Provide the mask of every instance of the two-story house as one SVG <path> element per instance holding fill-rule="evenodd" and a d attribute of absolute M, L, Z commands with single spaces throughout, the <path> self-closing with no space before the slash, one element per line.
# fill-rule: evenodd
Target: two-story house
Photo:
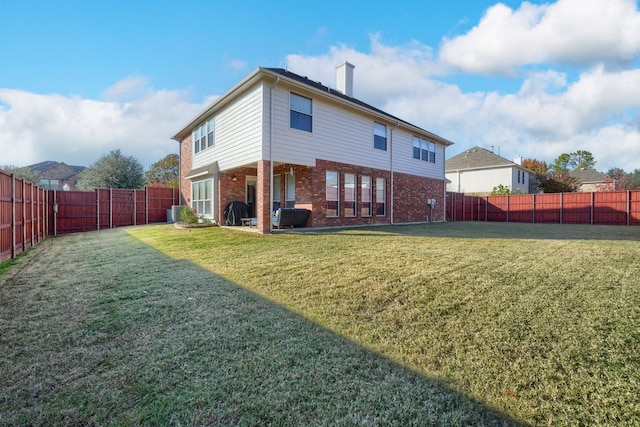
<path fill-rule="evenodd" d="M 471 195 L 489 195 L 495 187 L 502 185 L 509 188 L 512 192 L 524 194 L 537 191 L 535 173 L 522 165 L 522 158 L 518 157 L 512 161 L 504 158 L 487 149 L 476 146 L 446 160 L 446 177 L 449 182 L 447 186 L 448 191 L 463 193 Z"/>
<path fill-rule="evenodd" d="M 40 185 L 44 188 L 50 190 L 77 190 L 77 185 L 79 178 L 79 174 L 87 167 L 81 166 L 71 166 L 62 162 L 52 161 L 45 161 L 27 166 L 30 169 L 38 174 L 40 178 Z"/>
<path fill-rule="evenodd" d="M 312 211 L 306 225 L 312 227 L 407 223 L 445 220 L 445 150 L 452 142 L 369 105 L 353 97 L 353 65 L 344 62 L 337 66 L 337 83 L 334 89 L 284 69 L 259 67 L 210 105 L 172 137 L 180 143 L 180 187 L 182 202 L 197 210 L 198 214 L 224 224 L 223 211 L 231 201 L 243 201 L 249 206 L 249 215 L 256 218 L 258 232 L 267 233 L 271 231 L 272 212 L 279 207 L 305 208 Z M 435 199 L 435 206 L 431 208 L 430 199 Z"/>

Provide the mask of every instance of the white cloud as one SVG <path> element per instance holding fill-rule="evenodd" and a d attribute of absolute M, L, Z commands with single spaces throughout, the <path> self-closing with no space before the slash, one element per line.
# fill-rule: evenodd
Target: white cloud
<path fill-rule="evenodd" d="M 56 94 L 44 95 L 9 89 L 0 89 L 0 120 L 1 164 L 9 163 L 22 166 L 48 160 L 62 161 L 68 164 L 88 166 L 113 149 L 120 148 L 124 154 L 133 156 L 146 166 L 178 150 L 178 143 L 169 138 L 206 105 L 188 102 L 189 94 L 184 91 L 155 90 L 147 86 L 146 79 L 130 78 L 116 83 L 102 93 L 103 100 L 92 100 L 74 96 L 69 97 Z"/>
<path fill-rule="evenodd" d="M 315 56 L 289 55 L 285 62 L 292 71 L 335 88 L 335 66 L 346 59 L 355 65 L 354 97 L 457 143 L 448 150 L 449 157 L 473 146 L 494 147 L 506 158 L 520 155 L 550 162 L 562 153 L 585 149 L 593 153 L 601 171 L 617 166 L 629 171 L 640 168 L 640 69 L 624 62 L 638 55 L 638 12 L 634 1 L 609 0 L 606 7 L 594 0 L 561 0 L 552 4 L 538 6 L 525 3 L 516 11 L 499 4 L 488 10 L 482 21 L 466 35 L 444 43 L 440 55 L 431 48 L 415 40 L 400 46 L 386 45 L 378 35 L 372 35 L 369 52 L 363 52 L 344 44 L 335 45 L 326 54 Z M 55 160 L 87 166 L 109 151 L 118 148 L 147 165 L 178 149 L 178 143 L 168 139 L 217 96 L 209 96 L 200 103 L 192 103 L 185 91 L 157 90 L 143 77 L 131 77 L 118 82 L 103 91 L 99 100 L 53 94 L 45 95 L 0 88 L 0 163 L 29 164 L 45 160 Z M 467 92 L 447 80 L 451 64 L 475 72 L 511 72 L 519 76 L 519 87 L 511 91 L 483 91 Z M 555 68 L 553 62 L 587 63 L 568 74 Z M 522 72 L 521 64 L 536 64 L 535 72 Z M 614 68 L 606 61 L 619 62 Z"/>
<path fill-rule="evenodd" d="M 602 66 L 586 69 L 573 80 L 563 73 L 552 69 L 528 74 L 524 79 L 519 89 L 512 93 L 486 92 L 464 92 L 456 85 L 443 81 L 442 69 L 434 60 L 430 49 L 415 42 L 408 46 L 386 46 L 376 37 L 372 37 L 370 53 L 361 52 L 343 45 L 332 48 L 327 54 L 313 57 L 294 55 L 288 57 L 288 69 L 297 73 L 333 86 L 335 81 L 335 65 L 344 60 L 354 63 L 354 96 L 362 100 L 455 142 L 449 150 L 449 156 L 475 145 L 496 148 L 507 159 L 517 155 L 551 161 L 564 152 L 570 153 L 579 149 L 591 151 L 598 161 L 597 168 L 605 170 L 615 166 L 629 171 L 640 167 L 640 69 L 611 71 Z"/>
<path fill-rule="evenodd" d="M 444 38 L 439 56 L 443 62 L 467 72 L 506 75 L 513 75 L 521 65 L 546 63 L 585 65 L 600 63 L 620 64 L 631 60 L 640 53 L 640 14 L 635 0 L 560 0 L 553 4 L 534 5 L 524 1 L 519 9 L 514 10 L 500 3 L 488 9 L 478 25 L 466 34 L 450 39 Z"/>
<path fill-rule="evenodd" d="M 232 59 L 228 61 L 228 65 L 230 69 L 235 70 L 245 70 L 247 67 L 247 62 L 239 59 Z"/>

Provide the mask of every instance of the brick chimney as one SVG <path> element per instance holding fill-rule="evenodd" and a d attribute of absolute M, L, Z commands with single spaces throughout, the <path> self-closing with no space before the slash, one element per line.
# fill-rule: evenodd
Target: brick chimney
<path fill-rule="evenodd" d="M 353 70 L 355 66 L 346 61 L 344 61 L 336 66 L 336 89 L 349 97 L 353 97 Z"/>

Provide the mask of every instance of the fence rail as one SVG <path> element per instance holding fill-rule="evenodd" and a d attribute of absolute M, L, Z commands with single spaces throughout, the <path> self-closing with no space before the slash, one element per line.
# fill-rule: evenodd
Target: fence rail
<path fill-rule="evenodd" d="M 640 225 L 640 191 L 617 191 L 611 192 L 536 194 L 497 196 L 471 196 L 460 193 L 447 192 L 447 220 L 452 221 L 526 222 L 531 223 L 586 224 L 617 225 Z"/>
<path fill-rule="evenodd" d="M 99 189 L 90 192 L 68 191 L 47 191 L 10 173 L 0 170 L 0 262 L 12 258 L 49 236 L 127 226 L 166 222 L 167 212 L 174 205 L 179 204 L 179 189 L 148 187 L 141 190 Z"/>

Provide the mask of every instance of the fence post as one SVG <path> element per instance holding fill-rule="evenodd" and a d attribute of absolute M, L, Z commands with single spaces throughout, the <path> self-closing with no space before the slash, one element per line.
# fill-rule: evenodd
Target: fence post
<path fill-rule="evenodd" d="M 590 215 L 590 225 L 593 225 L 594 223 L 594 214 L 595 196 L 595 192 L 591 192 L 591 201 L 590 206 L 591 204 Z"/>
<path fill-rule="evenodd" d="M 15 252 L 16 242 L 15 235 L 16 231 L 15 210 L 15 176 L 12 172 L 11 175 L 11 222 L 10 220 L 11 225 L 10 230 L 11 228 L 11 259 L 15 258 L 16 254 Z"/>
<path fill-rule="evenodd" d="M 22 210 L 21 208 L 22 216 L 22 252 L 26 251 L 27 247 L 27 237 L 26 210 L 27 206 L 26 205 L 26 191 L 25 187 L 26 181 L 22 178 L 22 199 L 21 204 Z"/>
<path fill-rule="evenodd" d="M 507 204 L 506 209 L 506 222 L 509 223 L 510 198 L 510 196 L 508 195 L 505 197 L 507 198 L 506 203 Z"/>
<path fill-rule="evenodd" d="M 484 205 L 484 214 L 485 222 L 488 222 L 488 205 L 487 196 L 482 196 L 482 200 Z"/>
<path fill-rule="evenodd" d="M 57 216 L 58 212 L 57 197 L 57 190 L 53 190 L 53 195 L 54 201 L 53 199 L 54 205 L 53 204 L 54 221 L 54 236 L 57 236 Z"/>
<path fill-rule="evenodd" d="M 560 205 L 559 209 L 560 209 L 559 215 L 560 219 L 560 224 L 564 223 L 563 222 L 563 193 L 560 193 Z"/>
<path fill-rule="evenodd" d="M 31 196 L 30 194 L 31 222 L 31 246 L 32 248 L 35 244 L 34 239 L 34 230 L 35 232 L 34 225 L 34 194 L 33 189 L 34 185 L 30 183 L 30 190 Z"/>
<path fill-rule="evenodd" d="M 109 197 L 110 206 L 109 209 L 110 227 L 108 228 L 113 228 L 113 189 L 111 188 L 110 187 L 109 192 L 110 196 Z"/>
<path fill-rule="evenodd" d="M 536 200 L 536 194 L 532 194 L 532 223 L 536 224 L 535 223 L 535 216 L 536 210 L 535 212 Z"/>
<path fill-rule="evenodd" d="M 100 193 L 99 189 L 95 189 L 94 191 L 96 192 L 96 206 L 97 230 L 100 230 Z"/>
<path fill-rule="evenodd" d="M 452 193 L 451 194 L 451 219 L 452 221 L 456 221 L 455 203 L 456 199 L 456 193 L 454 192 Z"/>
<path fill-rule="evenodd" d="M 627 212 L 626 211 L 627 226 L 631 225 L 630 224 L 631 210 L 631 190 L 627 190 L 626 210 Z"/>
<path fill-rule="evenodd" d="M 43 207 L 44 217 L 46 219 L 44 224 L 47 235 L 48 235 L 49 231 L 49 222 L 50 220 L 49 215 L 49 211 L 48 209 L 50 204 L 49 197 L 49 191 L 47 190 L 43 195 L 45 199 L 45 203 Z"/>
<path fill-rule="evenodd" d="M 145 211 L 145 218 L 146 224 L 149 224 L 149 208 L 150 210 L 149 204 L 149 200 L 148 187 L 145 187 L 145 202 L 146 206 Z"/>
<path fill-rule="evenodd" d="M 136 226 L 137 224 L 137 190 L 135 189 L 133 189 L 133 225 Z"/>
<path fill-rule="evenodd" d="M 466 195 L 463 195 L 462 198 L 463 198 L 462 203 L 462 221 L 464 222 L 466 218 Z"/>

